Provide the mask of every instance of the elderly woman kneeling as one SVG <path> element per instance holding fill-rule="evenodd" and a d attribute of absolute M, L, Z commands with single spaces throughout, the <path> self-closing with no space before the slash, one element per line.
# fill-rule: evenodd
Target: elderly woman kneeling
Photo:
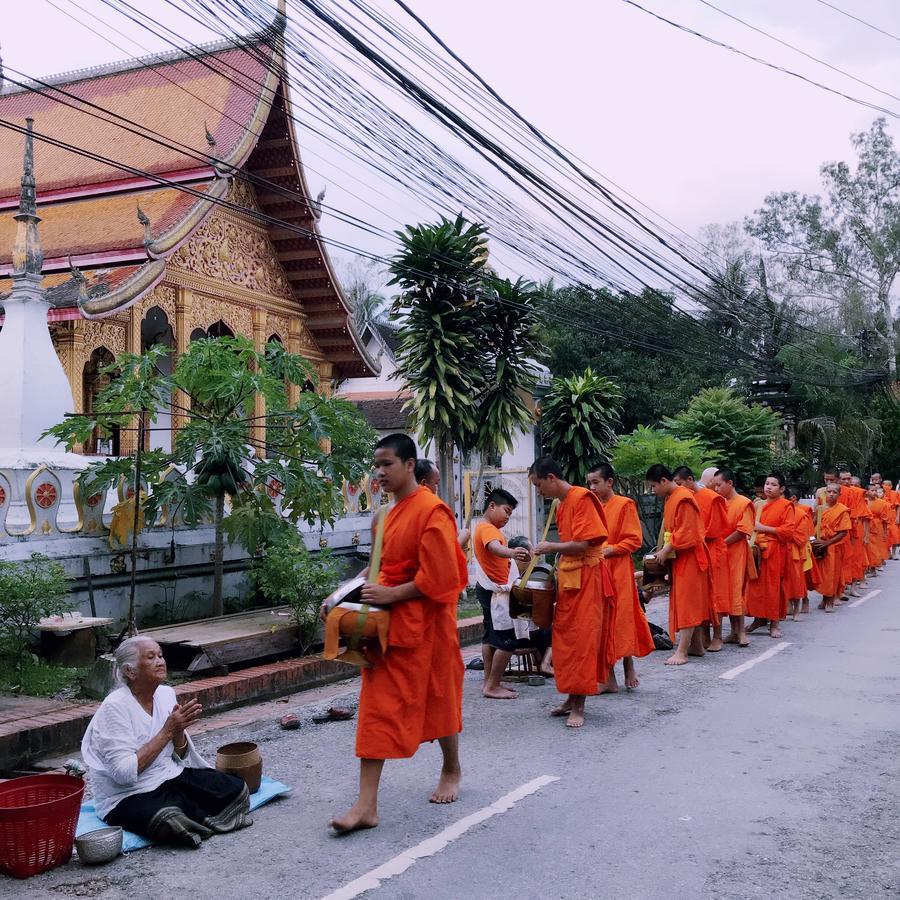
<path fill-rule="evenodd" d="M 240 777 L 215 771 L 197 752 L 185 729 L 200 718 L 202 708 L 195 699 L 179 705 L 173 688 L 164 684 L 167 667 L 158 643 L 140 636 L 127 639 L 116 650 L 116 676 L 122 685 L 108 695 L 89 724 L 81 746 L 97 815 L 110 825 L 117 825 L 156 841 L 199 847 L 202 839 L 250 825 L 248 787 Z"/>

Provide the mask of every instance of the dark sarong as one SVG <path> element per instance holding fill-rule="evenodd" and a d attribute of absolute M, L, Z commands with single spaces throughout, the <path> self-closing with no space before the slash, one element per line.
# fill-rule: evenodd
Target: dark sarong
<path fill-rule="evenodd" d="M 215 833 L 226 833 L 252 824 L 249 814 L 249 792 L 246 784 L 240 777 L 210 769 L 185 768 L 177 777 L 165 782 L 152 791 L 125 797 L 104 819 L 110 825 L 116 825 L 160 843 L 174 843 L 196 848 L 203 840 Z"/>

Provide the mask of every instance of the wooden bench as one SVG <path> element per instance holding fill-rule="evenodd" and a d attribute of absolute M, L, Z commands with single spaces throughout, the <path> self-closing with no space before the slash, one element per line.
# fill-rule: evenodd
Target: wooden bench
<path fill-rule="evenodd" d="M 160 645 L 170 668 L 194 672 L 225 667 L 238 663 L 286 653 L 298 647 L 298 634 L 287 606 L 270 609 L 256 610 L 150 629 L 141 631 L 141 636 L 152 638 Z"/>
<path fill-rule="evenodd" d="M 93 616 L 89 617 L 69 613 L 58 616 L 47 617 L 39 620 L 38 628 L 41 633 L 41 655 L 57 665 L 79 667 L 92 665 L 97 655 L 97 634 L 96 629 L 112 624 L 113 619 Z"/>

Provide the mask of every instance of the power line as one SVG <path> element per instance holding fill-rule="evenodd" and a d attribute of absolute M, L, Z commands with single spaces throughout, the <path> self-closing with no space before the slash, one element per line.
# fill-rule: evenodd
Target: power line
<path fill-rule="evenodd" d="M 896 41 L 900 42 L 900 36 L 892 33 L 874 24 L 851 13 L 826 0 L 817 0 L 820 4 L 829 8 L 848 18 L 857 22 L 872 30 L 890 38 Z"/>

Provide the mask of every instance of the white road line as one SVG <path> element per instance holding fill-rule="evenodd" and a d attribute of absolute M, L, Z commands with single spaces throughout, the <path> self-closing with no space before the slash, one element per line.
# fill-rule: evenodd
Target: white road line
<path fill-rule="evenodd" d="M 722 679 L 727 680 L 732 680 L 744 672 L 764 661 L 771 658 L 784 649 L 791 646 L 791 642 L 781 641 L 758 656 L 753 658 L 742 664 L 727 671 L 718 677 Z"/>
<path fill-rule="evenodd" d="M 542 775 L 515 789 L 495 802 L 463 818 L 432 837 L 425 840 L 328 895 L 322 900 L 351 900 L 370 890 L 377 888 L 384 881 L 403 873 L 419 859 L 431 856 L 439 852 L 476 825 L 498 814 L 508 811 L 518 802 L 549 784 L 560 780 L 558 776 Z"/>
<path fill-rule="evenodd" d="M 881 589 L 877 589 L 870 592 L 862 597 L 851 602 L 847 605 L 851 608 L 859 606 L 867 600 L 881 593 Z"/>

